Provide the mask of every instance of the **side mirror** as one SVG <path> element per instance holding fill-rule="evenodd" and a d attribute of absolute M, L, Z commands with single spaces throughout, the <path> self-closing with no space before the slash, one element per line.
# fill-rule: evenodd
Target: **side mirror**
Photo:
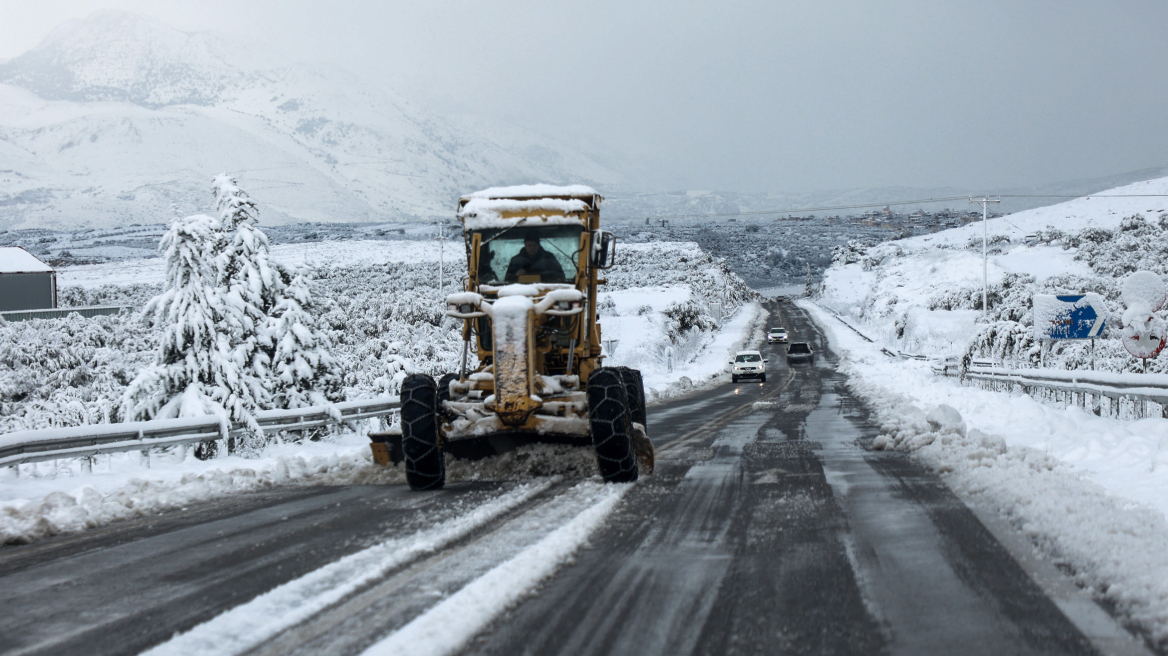
<path fill-rule="evenodd" d="M 591 262 L 594 267 L 600 269 L 607 269 L 613 266 L 615 262 L 615 249 L 616 237 L 613 233 L 600 230 L 592 232 L 592 245 Z"/>
<path fill-rule="evenodd" d="M 764 359 L 763 362 L 765 363 L 769 363 L 769 359 Z"/>

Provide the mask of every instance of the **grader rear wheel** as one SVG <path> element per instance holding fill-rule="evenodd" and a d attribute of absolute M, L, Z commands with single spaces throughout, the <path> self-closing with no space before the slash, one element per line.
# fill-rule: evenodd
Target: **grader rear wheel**
<path fill-rule="evenodd" d="M 591 432 L 600 472 L 605 481 L 615 483 L 633 482 L 637 480 L 638 469 L 630 438 L 632 430 L 628 395 L 621 372 L 614 368 L 603 367 L 593 371 L 588 380 L 587 391 Z"/>
<path fill-rule="evenodd" d="M 438 444 L 437 404 L 438 394 L 437 386 L 429 375 L 413 374 L 406 378 L 401 387 L 401 415 L 402 439 L 407 481 L 412 490 L 442 489 L 445 481 L 445 458 Z"/>

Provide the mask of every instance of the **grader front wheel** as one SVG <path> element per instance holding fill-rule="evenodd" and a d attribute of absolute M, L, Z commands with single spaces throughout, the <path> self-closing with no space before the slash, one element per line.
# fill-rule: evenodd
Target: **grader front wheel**
<path fill-rule="evenodd" d="M 593 371 L 589 378 L 587 388 L 591 434 L 601 475 L 606 482 L 621 483 L 636 481 L 638 476 L 637 462 L 631 445 L 632 425 L 627 392 L 621 371 L 610 367 L 602 367 Z"/>
<path fill-rule="evenodd" d="M 437 406 L 438 390 L 431 376 L 414 374 L 407 377 L 403 382 L 400 394 L 402 437 L 407 482 L 412 490 L 442 489 L 445 481 L 445 458 L 438 444 Z"/>

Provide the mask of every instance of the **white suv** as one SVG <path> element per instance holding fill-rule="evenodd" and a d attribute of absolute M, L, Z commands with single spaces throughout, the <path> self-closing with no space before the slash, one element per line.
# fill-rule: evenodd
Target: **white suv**
<path fill-rule="evenodd" d="M 768 343 L 788 343 L 788 334 L 785 328 L 781 327 L 774 327 L 769 330 L 767 334 L 767 339 Z"/>
<path fill-rule="evenodd" d="M 765 382 L 766 378 L 766 364 L 768 360 L 764 359 L 759 351 L 738 351 L 731 363 L 732 367 L 732 381 L 736 383 L 743 378 L 758 378 L 761 382 Z"/>

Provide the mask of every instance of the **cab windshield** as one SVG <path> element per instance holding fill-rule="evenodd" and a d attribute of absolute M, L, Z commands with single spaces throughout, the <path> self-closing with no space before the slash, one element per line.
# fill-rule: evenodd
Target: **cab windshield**
<path fill-rule="evenodd" d="M 578 272 L 577 264 L 581 243 L 582 226 L 563 225 L 534 228 L 521 227 L 485 230 L 481 231 L 478 278 L 479 284 L 536 283 L 572 283 Z"/>
<path fill-rule="evenodd" d="M 761 356 L 758 354 L 740 354 L 736 356 L 736 362 L 757 362 L 761 361 Z"/>

